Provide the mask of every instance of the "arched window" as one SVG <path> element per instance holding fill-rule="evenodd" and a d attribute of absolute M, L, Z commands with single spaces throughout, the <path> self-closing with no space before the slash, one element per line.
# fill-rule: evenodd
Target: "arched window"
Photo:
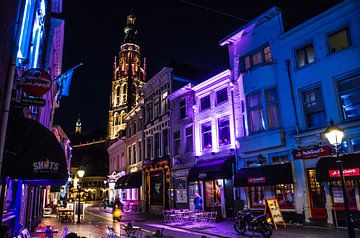
<path fill-rule="evenodd" d="M 113 117 L 113 121 L 114 125 L 115 126 L 119 124 L 118 119 L 118 113 L 115 113 Z"/>
<path fill-rule="evenodd" d="M 120 103 L 120 86 L 117 86 L 116 89 L 115 102 L 115 106 L 118 106 Z"/>
<path fill-rule="evenodd" d="M 127 85 L 124 83 L 122 86 L 122 102 L 123 104 L 127 103 L 127 99 L 126 101 L 127 97 Z"/>
<path fill-rule="evenodd" d="M 125 115 L 125 111 L 121 111 L 120 118 L 119 120 L 121 124 L 125 123 L 123 121 L 123 119 Z"/>

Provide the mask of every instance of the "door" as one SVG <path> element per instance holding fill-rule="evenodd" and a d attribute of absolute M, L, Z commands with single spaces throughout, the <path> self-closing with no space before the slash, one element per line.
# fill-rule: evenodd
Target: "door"
<path fill-rule="evenodd" d="M 327 212 L 325 207 L 326 201 L 325 191 L 324 188 L 323 184 L 316 181 L 316 170 L 314 169 L 308 169 L 307 171 L 308 183 L 308 191 L 310 203 L 311 214 L 310 218 L 313 220 L 327 220 Z"/>

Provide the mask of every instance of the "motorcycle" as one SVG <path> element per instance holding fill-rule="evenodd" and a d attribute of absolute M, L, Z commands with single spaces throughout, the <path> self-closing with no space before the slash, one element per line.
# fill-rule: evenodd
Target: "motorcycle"
<path fill-rule="evenodd" d="M 235 231 L 239 234 L 243 234 L 247 231 L 251 231 L 253 232 L 260 233 L 263 237 L 267 238 L 271 237 L 272 233 L 272 228 L 271 221 L 267 214 L 259 215 L 260 216 L 255 216 L 249 211 L 245 209 L 243 211 L 239 211 L 235 219 L 234 227 Z"/>

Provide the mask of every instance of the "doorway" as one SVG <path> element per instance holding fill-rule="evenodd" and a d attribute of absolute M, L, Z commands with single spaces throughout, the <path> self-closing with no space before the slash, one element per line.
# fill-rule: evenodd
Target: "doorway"
<path fill-rule="evenodd" d="M 311 214 L 310 219 L 315 220 L 322 221 L 326 221 L 327 219 L 327 212 L 325 207 L 326 203 L 325 189 L 324 188 L 323 184 L 317 181 L 316 178 L 316 172 L 315 168 L 311 169 L 307 169 L 308 188 L 308 192 L 310 203 Z"/>

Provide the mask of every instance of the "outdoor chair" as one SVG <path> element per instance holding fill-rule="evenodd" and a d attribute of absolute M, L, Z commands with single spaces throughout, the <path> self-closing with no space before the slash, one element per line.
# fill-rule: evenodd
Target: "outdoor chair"
<path fill-rule="evenodd" d="M 209 224 L 210 223 L 215 223 L 217 215 L 217 211 L 213 211 L 212 213 L 211 211 L 208 219 Z"/>

